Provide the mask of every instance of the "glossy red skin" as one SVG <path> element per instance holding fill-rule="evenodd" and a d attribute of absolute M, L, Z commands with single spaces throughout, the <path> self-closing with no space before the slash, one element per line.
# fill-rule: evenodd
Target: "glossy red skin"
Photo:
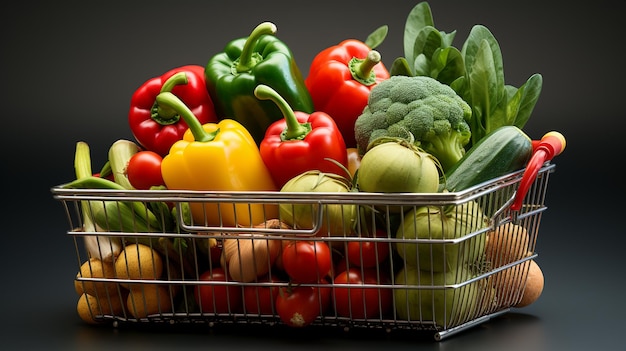
<path fill-rule="evenodd" d="M 384 262 L 389 256 L 390 251 L 388 242 L 380 241 L 351 241 L 347 243 L 346 255 L 350 265 L 365 268 L 372 268 L 377 266 Z M 383 238 L 387 237 L 386 231 L 381 230 L 377 230 L 376 237 Z"/>
<path fill-rule="evenodd" d="M 201 308 L 201 312 L 206 313 L 229 313 L 241 311 L 243 300 L 242 291 L 241 287 L 234 285 L 210 285 L 199 285 L 194 291 L 194 297 L 197 303 Z M 226 272 L 220 266 L 206 271 L 199 276 L 200 281 L 226 281 L 227 277 Z"/>
<path fill-rule="evenodd" d="M 162 125 L 151 118 L 153 106 L 155 105 L 156 97 L 161 91 L 162 86 L 170 77 L 179 72 L 184 72 L 187 76 L 187 84 L 176 85 L 170 92 L 180 98 L 202 124 L 218 121 L 213 102 L 208 93 L 206 86 L 203 66 L 195 65 L 187 65 L 170 70 L 160 76 L 152 78 L 143 83 L 132 95 L 128 119 L 130 128 L 136 140 L 144 149 L 153 151 L 164 157 L 169 152 L 170 148 L 174 143 L 182 138 L 184 133 L 189 128 L 181 117 L 176 123 L 168 125 Z"/>
<path fill-rule="evenodd" d="M 319 315 L 329 306 L 331 290 L 329 287 L 324 287 L 300 286 L 293 285 L 281 288 L 276 300 L 276 311 L 282 322 L 287 325 L 293 327 L 304 327 L 314 322 Z"/>
<path fill-rule="evenodd" d="M 352 284 L 356 286 L 352 287 L 335 287 L 333 290 L 333 297 L 336 312 L 338 316 L 358 319 L 367 318 L 379 318 L 391 309 L 392 303 L 392 289 L 385 287 L 389 284 L 389 280 L 385 274 L 381 272 L 377 274 L 376 269 L 365 269 L 351 268 L 338 274 L 334 279 L 334 284 Z M 373 288 L 358 287 L 362 284 L 380 285 L 379 287 Z"/>
<path fill-rule="evenodd" d="M 279 292 L 279 287 L 274 285 L 270 286 L 262 286 L 246 285 L 243 289 L 243 298 L 245 311 L 246 313 L 271 315 L 275 313 L 275 302 Z M 276 283 L 281 281 L 275 278 L 269 279 L 270 278 L 259 279 L 259 282 Z"/>
<path fill-rule="evenodd" d="M 379 82 L 390 77 L 389 72 L 382 62 L 375 65 L 373 69 L 376 76 L 375 83 L 368 86 L 354 79 L 348 65 L 353 56 L 360 59 L 365 59 L 371 49 L 363 42 L 348 38 L 337 45 L 324 49 L 313 58 L 305 84 L 310 93 L 316 110 L 325 112 L 334 118 L 343 135 L 346 147 L 356 147 L 354 132 L 354 123 L 367 104 L 370 91 Z"/>
<path fill-rule="evenodd" d="M 292 178 L 307 171 L 314 170 L 342 175 L 346 174 L 341 167 L 326 159 L 332 159 L 347 168 L 348 163 L 346 147 L 342 134 L 331 116 L 323 112 L 316 112 L 309 114 L 298 111 L 293 111 L 299 123 L 310 123 L 311 129 L 302 140 L 282 140 L 281 135 L 287 126 L 284 118 L 273 123 L 269 126 L 264 137 L 259 146 L 261 155 L 276 185 L 280 188 Z"/>
<path fill-rule="evenodd" d="M 283 268 L 292 281 L 299 283 L 312 283 L 317 282 L 321 279 L 326 277 L 330 272 L 332 268 L 332 259 L 330 247 L 325 242 L 319 241 L 294 241 L 285 246 L 281 255 Z"/>
<path fill-rule="evenodd" d="M 147 150 L 142 150 L 133 155 L 129 160 L 126 169 L 126 174 L 130 183 L 135 189 L 142 190 L 148 190 L 153 186 L 164 186 L 164 181 L 161 172 L 162 157 L 158 153 Z"/>

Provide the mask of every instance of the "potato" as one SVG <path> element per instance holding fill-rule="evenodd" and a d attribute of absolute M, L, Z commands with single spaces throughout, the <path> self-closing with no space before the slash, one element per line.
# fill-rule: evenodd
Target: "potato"
<path fill-rule="evenodd" d="M 509 222 L 505 224 L 498 226 L 494 230 L 487 233 L 487 239 L 485 248 L 486 260 L 491 263 L 493 268 L 499 267 L 519 260 L 527 256 L 529 252 L 529 244 L 530 238 L 528 232 L 523 226 Z"/>
<path fill-rule="evenodd" d="M 128 294 L 128 290 L 123 289 L 121 297 L 117 294 L 109 295 L 109 299 L 100 297 L 100 298 L 84 293 L 79 298 L 77 305 L 77 313 L 82 320 L 90 324 L 95 324 L 100 322 L 94 318 L 99 315 L 114 315 L 118 316 L 123 315 L 125 306 L 126 296 Z"/>
<path fill-rule="evenodd" d="M 159 253 L 147 245 L 139 244 L 132 244 L 125 247 L 118 257 L 115 262 L 115 270 L 119 279 L 133 279 L 154 280 L 161 277 L 164 269 L 164 263 Z M 130 287 L 128 283 L 121 283 L 121 285 L 128 288 Z"/>
<path fill-rule="evenodd" d="M 76 277 L 89 278 L 115 278 L 115 268 L 113 262 L 105 262 L 95 258 L 91 258 L 82 264 Z M 106 298 L 107 294 L 113 294 L 117 293 L 117 284 L 112 282 L 92 282 L 75 280 L 74 283 L 75 290 L 78 296 L 79 296 L 85 293 L 102 298 Z"/>
<path fill-rule="evenodd" d="M 526 285 L 524 289 L 522 297 L 520 302 L 514 306 L 520 308 L 530 305 L 538 299 L 542 293 L 544 286 L 544 276 L 542 271 L 538 264 L 534 261 L 530 261 L 530 265 Z"/>
<path fill-rule="evenodd" d="M 136 318 L 144 318 L 152 314 L 168 312 L 172 312 L 172 306 L 170 288 L 168 285 L 158 284 L 134 284 L 130 290 L 130 292 L 127 298 L 127 307 L 131 314 Z"/>

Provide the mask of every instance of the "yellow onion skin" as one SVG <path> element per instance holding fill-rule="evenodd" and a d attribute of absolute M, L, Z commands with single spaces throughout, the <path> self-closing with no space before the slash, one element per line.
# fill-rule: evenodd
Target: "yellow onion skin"
<path fill-rule="evenodd" d="M 440 177 L 438 163 L 433 156 L 408 144 L 390 141 L 378 144 L 369 149 L 362 157 L 356 180 L 358 190 L 364 192 L 395 193 L 433 193 L 438 191 Z"/>
<path fill-rule="evenodd" d="M 301 174 L 291 179 L 281 188 L 281 192 L 303 192 L 307 193 L 326 192 L 348 192 L 352 191 L 350 182 L 343 177 L 334 174 L 315 171 L 309 171 Z M 323 212 L 322 221 L 319 225 L 319 229 L 316 233 L 316 236 L 353 236 L 355 225 L 357 218 L 357 206 L 353 204 L 345 204 L 325 204 L 320 207 Z M 314 201 L 310 203 L 297 204 L 287 203 L 279 205 L 279 212 L 281 220 L 295 229 L 313 229 L 319 216 L 317 212 L 321 209 Z M 310 199 L 315 200 L 315 194 L 311 194 Z"/>
<path fill-rule="evenodd" d="M 235 233 L 224 238 L 223 243 L 223 249 L 220 261 L 222 268 L 229 272 L 230 277 L 234 280 L 246 283 L 254 281 L 258 278 L 267 274 L 278 258 L 282 249 L 283 241 L 278 239 L 274 238 L 275 234 L 255 233 L 251 234 L 247 233 Z M 290 229 L 287 225 L 281 222 L 277 219 L 269 219 L 262 223 L 255 225 L 254 228 L 269 229 L 276 230 L 277 236 L 281 230 Z"/>

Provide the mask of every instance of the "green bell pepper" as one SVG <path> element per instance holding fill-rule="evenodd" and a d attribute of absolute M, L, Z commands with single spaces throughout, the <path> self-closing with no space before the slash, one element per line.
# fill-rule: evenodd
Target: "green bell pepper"
<path fill-rule="evenodd" d="M 254 29 L 249 37 L 236 39 L 227 44 L 224 50 L 210 58 L 205 68 L 205 74 L 207 89 L 214 102 L 219 118 L 232 118 L 242 124 L 250 133 L 258 146 L 264 137 L 266 129 L 274 122 L 283 118 L 283 114 L 275 103 L 265 100 L 261 100 L 255 97 L 254 90 L 260 84 L 268 85 L 278 92 L 289 104 L 293 110 L 310 113 L 314 111 L 312 99 L 307 89 L 300 71 L 288 46 L 274 35 L 277 27 L 271 22 L 263 22 Z"/>

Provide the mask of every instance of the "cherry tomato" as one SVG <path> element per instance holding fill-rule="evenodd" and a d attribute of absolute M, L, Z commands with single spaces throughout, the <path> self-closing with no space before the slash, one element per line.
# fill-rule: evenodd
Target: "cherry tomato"
<path fill-rule="evenodd" d="M 346 254 L 350 264 L 358 267 L 371 268 L 376 267 L 388 258 L 390 250 L 389 249 L 389 243 L 382 241 L 351 241 L 347 243 Z M 375 236 L 380 238 L 387 237 L 387 233 L 381 229 L 377 229 Z"/>
<path fill-rule="evenodd" d="M 392 290 L 388 285 L 390 280 L 383 274 L 379 272 L 381 280 L 378 280 L 377 271 L 374 269 L 361 269 L 351 268 L 336 276 L 334 280 L 334 284 L 347 284 L 354 285 L 354 287 L 339 287 L 335 286 L 333 296 L 337 316 L 361 319 L 362 318 L 377 318 L 389 311 L 392 305 Z M 374 285 L 378 287 L 363 287 L 363 284 Z"/>
<path fill-rule="evenodd" d="M 311 324 L 328 306 L 330 302 L 330 288 L 325 287 L 301 286 L 288 286 L 281 288 L 276 299 L 276 311 L 282 322 L 287 325 L 293 327 L 303 327 Z"/>
<path fill-rule="evenodd" d="M 200 284 L 194 291 L 194 296 L 197 303 L 201 308 L 203 313 L 222 313 L 237 312 L 241 310 L 242 304 L 242 291 L 240 287 L 234 285 L 216 284 Z M 208 270 L 201 274 L 199 278 L 202 281 L 207 281 L 222 282 L 227 281 L 227 276 L 225 270 L 220 267 L 216 267 Z"/>
<path fill-rule="evenodd" d="M 282 256 L 282 266 L 289 277 L 296 282 L 303 283 L 314 283 L 327 276 L 331 270 L 332 266 L 332 260 L 330 247 L 324 241 L 293 241 L 283 248 Z"/>
<path fill-rule="evenodd" d="M 270 315 L 275 313 L 275 302 L 279 292 L 279 286 L 269 285 L 271 286 L 264 286 L 246 285 L 243 289 L 243 298 L 245 310 L 246 313 L 257 314 L 266 314 Z M 272 277 L 272 278 L 266 277 L 258 281 L 262 283 L 276 283 L 281 281 L 280 279 Z"/>
<path fill-rule="evenodd" d="M 159 186 L 164 185 L 164 181 L 161 172 L 162 157 L 155 152 L 147 150 L 142 150 L 133 155 L 129 160 L 126 170 L 126 174 L 132 186 L 137 189 L 142 190 L 148 190 L 153 186 Z"/>

